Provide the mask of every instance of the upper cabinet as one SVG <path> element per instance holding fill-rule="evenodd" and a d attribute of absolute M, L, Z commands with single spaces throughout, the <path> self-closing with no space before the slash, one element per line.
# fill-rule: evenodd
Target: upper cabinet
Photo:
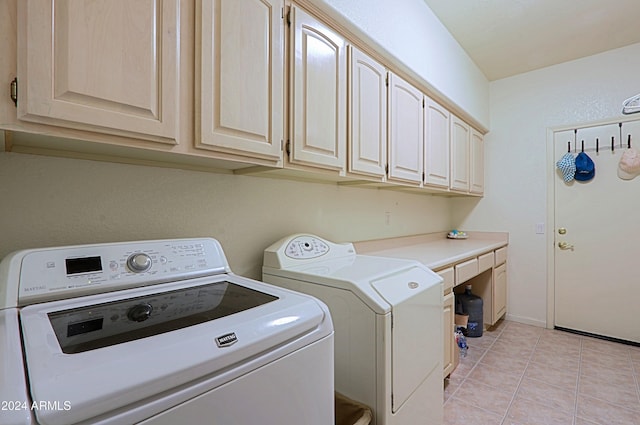
<path fill-rule="evenodd" d="M 423 165 L 424 131 L 423 96 L 421 91 L 395 74 L 390 73 L 389 81 L 389 179 L 419 185 L 422 180 Z"/>
<path fill-rule="evenodd" d="M 282 14 L 283 0 L 214 0 L 198 2 L 196 11 L 197 27 L 196 39 L 199 50 L 196 56 L 196 146 L 205 149 L 264 158 L 268 160 L 281 161 L 284 123 L 283 114 L 284 81 L 283 77 L 284 55 L 283 21 Z"/>
<path fill-rule="evenodd" d="M 348 120 L 348 172 L 371 177 L 377 180 L 382 180 L 385 176 L 385 169 L 387 161 L 387 89 L 386 85 L 387 73 L 386 68 L 353 46 L 349 46 L 349 78 L 350 88 Z"/>
<path fill-rule="evenodd" d="M 338 171 L 344 173 L 346 161 L 346 73 L 346 43 L 344 38 L 324 23 L 297 7 L 292 6 L 290 12 L 291 31 L 290 36 L 290 105 L 289 160 L 291 164 Z"/>
<path fill-rule="evenodd" d="M 451 113 L 451 123 L 450 127 L 451 135 L 450 188 L 454 191 L 478 195 L 484 195 L 484 154 L 483 135 L 479 132 Z"/>
<path fill-rule="evenodd" d="M 5 43 L 0 43 L 0 71 L 15 81 L 16 109 L 8 96 L 0 99 L 0 130 L 10 131 L 5 148 L 16 152 L 73 155 L 80 153 L 87 158 L 185 167 L 248 174 L 279 173 L 285 177 L 317 179 L 378 187 L 402 186 L 404 190 L 480 196 L 484 194 L 484 136 L 427 95 L 413 77 L 394 71 L 394 61 L 377 52 L 309 0 L 73 0 L 7 0 L 17 17 L 16 26 L 0 28 Z"/>
<path fill-rule="evenodd" d="M 429 186 L 449 188 L 450 176 L 449 156 L 450 154 L 450 114 L 448 110 L 425 95 L 425 140 L 424 163 L 425 173 L 424 184 Z"/>
<path fill-rule="evenodd" d="M 18 119 L 33 122 L 110 134 L 130 136 L 171 144 L 178 144 L 179 102 L 179 0 L 153 1 L 126 0 L 91 1 L 19 0 L 18 5 L 18 111 Z"/>
<path fill-rule="evenodd" d="M 451 151 L 450 172 L 450 189 L 468 192 L 470 179 L 469 175 L 470 157 L 470 140 L 471 130 L 468 124 L 467 124 L 452 113 L 450 121 L 450 147 Z"/>
<path fill-rule="evenodd" d="M 484 144 L 483 135 L 475 129 L 471 128 L 470 149 L 470 193 L 481 195 L 484 194 Z"/>

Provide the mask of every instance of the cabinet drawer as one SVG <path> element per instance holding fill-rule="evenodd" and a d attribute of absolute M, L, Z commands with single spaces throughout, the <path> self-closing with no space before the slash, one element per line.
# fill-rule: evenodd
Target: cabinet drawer
<path fill-rule="evenodd" d="M 458 285 L 463 283 L 478 274 L 478 259 L 474 258 L 465 262 L 455 265 L 455 284 Z"/>
<path fill-rule="evenodd" d="M 447 295 L 452 289 L 454 285 L 454 267 L 449 267 L 451 268 L 444 269 L 437 272 L 443 279 L 443 295 Z"/>
<path fill-rule="evenodd" d="M 494 265 L 497 266 L 501 264 L 506 262 L 507 258 L 507 247 L 503 247 L 496 250 L 495 251 L 495 261 Z"/>
<path fill-rule="evenodd" d="M 485 254 L 478 256 L 478 273 L 480 273 L 484 272 L 484 271 L 492 268 L 494 264 L 494 252 L 490 252 Z"/>

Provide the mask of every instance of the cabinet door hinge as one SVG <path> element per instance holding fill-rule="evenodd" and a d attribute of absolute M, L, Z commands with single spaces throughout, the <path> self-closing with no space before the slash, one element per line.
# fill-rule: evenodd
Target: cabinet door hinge
<path fill-rule="evenodd" d="M 290 143 L 289 139 L 286 143 L 286 152 L 287 156 L 290 156 L 291 151 L 290 147 Z"/>
<path fill-rule="evenodd" d="M 388 163 L 386 164 L 385 165 L 385 174 L 387 174 L 388 176 L 389 172 L 389 167 Z"/>
<path fill-rule="evenodd" d="M 10 86 L 10 97 L 16 107 L 17 107 L 18 95 L 18 84 L 17 77 L 16 77 L 11 81 Z"/>
<path fill-rule="evenodd" d="M 423 96 L 422 104 L 423 110 L 425 107 L 425 100 Z"/>
<path fill-rule="evenodd" d="M 385 84 L 387 88 L 389 85 L 389 73 L 387 72 L 385 79 Z"/>

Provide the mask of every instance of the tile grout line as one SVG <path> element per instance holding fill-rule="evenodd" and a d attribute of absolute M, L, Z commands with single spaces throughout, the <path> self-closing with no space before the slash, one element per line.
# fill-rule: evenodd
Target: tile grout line
<path fill-rule="evenodd" d="M 574 407 L 573 414 L 573 424 L 575 425 L 577 420 L 578 410 L 578 403 L 580 383 L 580 379 L 582 371 L 582 359 L 584 342 L 584 338 L 580 336 L 580 348 L 578 356 L 578 374 L 576 382 L 575 391 Z"/>
<path fill-rule="evenodd" d="M 503 418 L 500 425 L 506 425 L 506 420 L 507 422 L 509 412 L 514 402 L 519 390 L 527 370 L 529 367 L 539 342 L 542 334 L 539 334 L 536 341 L 534 345 L 533 349 L 530 354 L 525 367 L 519 379 L 518 383 L 514 392 L 512 396 Z"/>
<path fill-rule="evenodd" d="M 476 367 L 485 356 L 488 352 L 490 348 L 494 345 L 497 340 L 503 333 L 504 329 L 502 329 L 498 335 L 494 339 L 485 349 L 484 353 L 476 360 L 465 377 L 461 381 L 455 390 L 452 392 L 447 400 L 453 398 L 458 391 L 463 385 Z"/>
<path fill-rule="evenodd" d="M 637 369 L 634 360 L 631 349 L 628 350 L 628 355 L 631 363 L 632 373 L 636 388 L 636 395 L 640 406 L 640 378 L 638 377 L 638 373 L 640 373 L 640 370 Z"/>

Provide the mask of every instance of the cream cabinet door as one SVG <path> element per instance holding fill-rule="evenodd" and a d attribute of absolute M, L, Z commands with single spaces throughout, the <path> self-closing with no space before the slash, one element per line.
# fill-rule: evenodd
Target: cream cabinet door
<path fill-rule="evenodd" d="M 450 126 L 451 137 L 450 186 L 451 189 L 467 192 L 469 191 L 470 174 L 470 127 L 463 121 L 451 113 Z"/>
<path fill-rule="evenodd" d="M 387 72 L 386 68 L 354 47 L 349 45 L 349 65 L 350 99 L 349 107 L 348 172 L 382 178 L 385 176 L 385 169 L 387 157 L 387 91 L 386 84 Z"/>
<path fill-rule="evenodd" d="M 471 127 L 470 150 L 470 193 L 483 194 L 484 192 L 484 146 L 483 135 Z"/>
<path fill-rule="evenodd" d="M 283 58 L 284 50 L 282 9 L 284 0 L 204 0 L 198 2 L 196 14 L 198 32 L 196 36 L 199 51 L 197 55 L 198 77 L 196 81 L 196 101 L 199 105 L 196 116 L 196 147 L 278 161 L 282 159 L 283 121 Z"/>
<path fill-rule="evenodd" d="M 507 274 L 506 263 L 503 264 L 495 268 L 493 272 L 493 303 L 492 312 L 493 310 L 492 324 L 495 324 L 501 317 L 505 315 L 507 306 Z"/>
<path fill-rule="evenodd" d="M 422 92 L 398 76 L 390 72 L 389 79 L 389 102 L 390 106 L 389 139 L 389 179 L 412 183 L 419 185 L 422 180 L 423 165 L 424 131 L 423 96 Z"/>
<path fill-rule="evenodd" d="M 455 312 L 454 308 L 455 298 L 454 294 L 451 292 L 443 297 L 443 332 L 444 340 L 443 363 L 443 378 L 445 378 L 451 374 L 455 368 L 455 357 L 457 354 L 454 332 L 455 320 Z"/>
<path fill-rule="evenodd" d="M 291 23 L 291 61 L 290 78 L 291 82 L 290 123 L 290 163 L 316 167 L 344 172 L 346 161 L 346 73 L 346 44 L 344 38 L 323 23 L 297 7 L 291 7 L 290 15 Z"/>
<path fill-rule="evenodd" d="M 179 57 L 180 4 L 178 0 L 153 1 L 145 0 L 73 1 L 35 0 L 19 0 L 18 5 L 18 119 L 69 128 L 86 129 L 96 132 L 122 135 L 174 144 L 178 142 L 178 124 L 180 120 L 178 85 L 180 80 Z"/>
<path fill-rule="evenodd" d="M 425 185 L 449 188 L 449 174 L 450 122 L 450 114 L 448 110 L 429 98 L 425 96 L 425 145 L 424 158 L 425 176 L 424 181 Z"/>

